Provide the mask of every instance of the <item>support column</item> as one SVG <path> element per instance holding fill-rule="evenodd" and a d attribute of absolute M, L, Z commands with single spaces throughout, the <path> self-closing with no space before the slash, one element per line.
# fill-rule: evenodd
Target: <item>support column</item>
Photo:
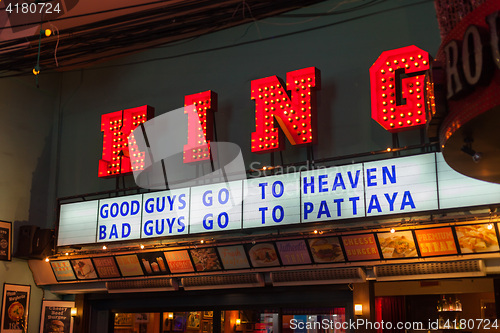
<path fill-rule="evenodd" d="M 359 283 L 353 284 L 353 307 L 357 304 L 362 304 L 362 315 L 354 315 L 354 320 L 363 319 L 371 323 L 375 323 L 375 310 L 374 281 L 368 281 L 364 283 Z M 371 330 L 366 327 L 360 327 L 355 333 L 373 333 L 377 330 Z M 353 308 L 353 313 L 355 313 Z"/>

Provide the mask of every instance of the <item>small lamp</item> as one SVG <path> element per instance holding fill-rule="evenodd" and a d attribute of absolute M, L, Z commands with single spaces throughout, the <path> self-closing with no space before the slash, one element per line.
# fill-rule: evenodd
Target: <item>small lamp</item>
<path fill-rule="evenodd" d="M 355 303 L 354 308 L 355 315 L 360 316 L 364 315 L 363 314 L 363 308 L 362 304 L 356 304 Z"/>
<path fill-rule="evenodd" d="M 173 312 L 169 312 L 168 315 L 168 319 L 170 320 L 174 319 L 174 313 Z"/>
<path fill-rule="evenodd" d="M 72 307 L 71 310 L 71 316 L 73 317 L 77 317 L 78 313 L 77 309 L 76 307 Z"/>

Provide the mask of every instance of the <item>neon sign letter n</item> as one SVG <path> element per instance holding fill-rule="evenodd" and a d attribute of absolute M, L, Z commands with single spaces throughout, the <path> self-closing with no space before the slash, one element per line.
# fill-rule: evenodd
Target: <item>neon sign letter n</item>
<path fill-rule="evenodd" d="M 275 126 L 275 119 L 292 145 L 308 145 L 317 143 L 316 122 L 316 107 L 315 90 L 320 90 L 320 71 L 314 67 L 310 67 L 287 73 L 286 90 L 278 77 L 273 76 L 251 81 L 251 98 L 256 102 L 256 129 L 251 136 L 252 141 L 251 150 L 256 153 L 267 153 L 284 149 L 284 137 Z M 291 96 L 285 91 L 290 90 Z"/>

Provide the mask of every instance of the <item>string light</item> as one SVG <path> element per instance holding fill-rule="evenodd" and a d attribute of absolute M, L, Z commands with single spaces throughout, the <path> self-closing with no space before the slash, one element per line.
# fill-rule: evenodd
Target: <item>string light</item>
<path fill-rule="evenodd" d="M 49 262 L 50 261 L 49 257 L 46 257 L 45 260 L 45 262 Z"/>
<path fill-rule="evenodd" d="M 141 249 L 144 249 L 145 247 L 142 243 L 140 246 Z"/>
<path fill-rule="evenodd" d="M 391 228 L 390 232 L 393 233 L 395 233 L 395 229 L 393 228 Z"/>
<path fill-rule="evenodd" d="M 102 249 L 105 250 L 107 249 L 107 246 L 105 245 L 103 245 Z"/>
<path fill-rule="evenodd" d="M 199 241 L 201 242 L 199 243 L 204 244 L 204 240 L 203 239 Z"/>
<path fill-rule="evenodd" d="M 491 223 L 489 223 L 487 227 L 489 230 L 493 229 L 493 224 Z"/>

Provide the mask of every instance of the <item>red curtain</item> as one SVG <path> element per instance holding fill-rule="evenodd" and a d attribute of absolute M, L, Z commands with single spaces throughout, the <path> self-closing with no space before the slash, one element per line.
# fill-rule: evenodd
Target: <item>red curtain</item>
<path fill-rule="evenodd" d="M 385 327 L 377 329 L 377 333 L 404 333 L 406 329 L 397 329 L 396 325 L 399 322 L 404 323 L 406 319 L 405 308 L 405 300 L 404 296 L 392 296 L 388 297 L 375 297 L 375 318 L 378 323 L 384 322 L 393 324 L 391 329 L 387 329 L 387 324 L 384 325 Z"/>

